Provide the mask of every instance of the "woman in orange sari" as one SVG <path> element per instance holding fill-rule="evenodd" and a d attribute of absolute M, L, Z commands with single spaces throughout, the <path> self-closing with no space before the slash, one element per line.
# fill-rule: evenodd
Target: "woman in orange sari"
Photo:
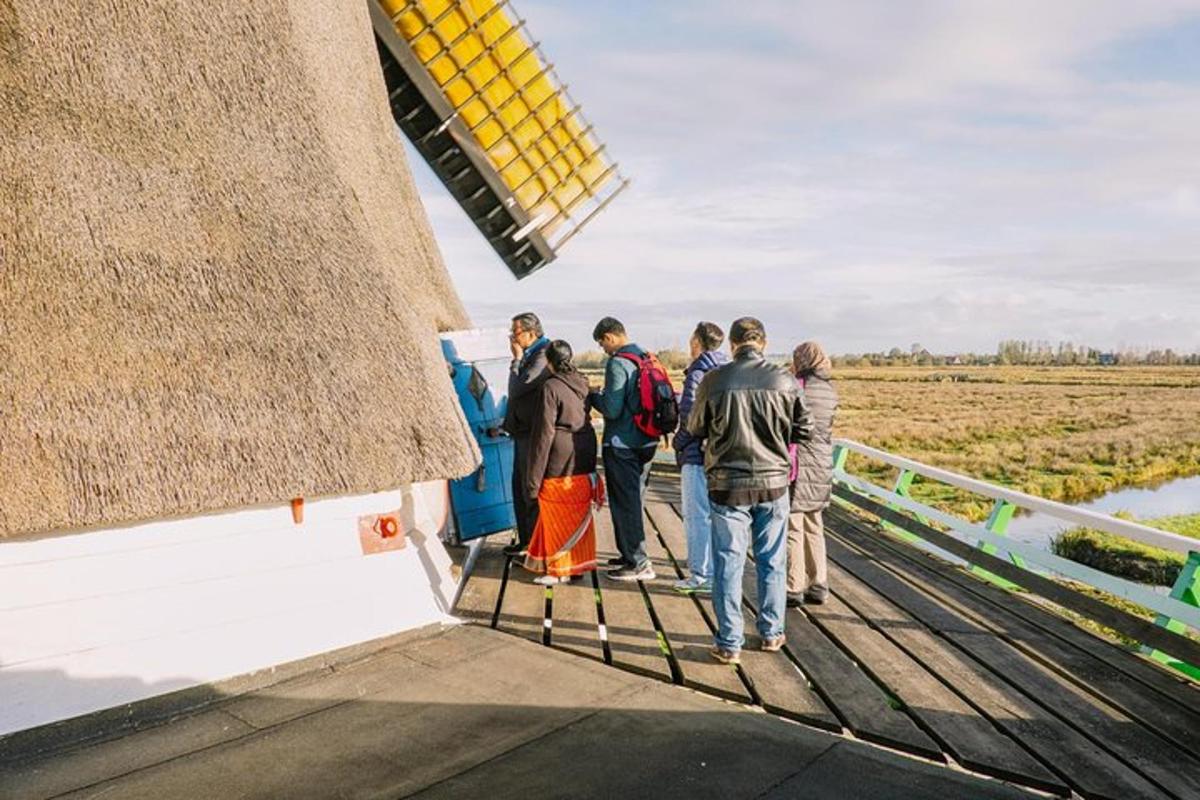
<path fill-rule="evenodd" d="M 525 560 L 525 568 L 542 574 L 535 582 L 542 584 L 565 582 L 596 569 L 596 551 L 593 509 L 603 503 L 603 485 L 596 473 L 597 443 L 587 403 L 589 384 L 572 363 L 573 353 L 568 343 L 557 339 L 545 348 L 550 376 L 540 388 L 540 399 L 535 408 L 529 447 L 526 492 L 538 501 L 539 515 Z"/>

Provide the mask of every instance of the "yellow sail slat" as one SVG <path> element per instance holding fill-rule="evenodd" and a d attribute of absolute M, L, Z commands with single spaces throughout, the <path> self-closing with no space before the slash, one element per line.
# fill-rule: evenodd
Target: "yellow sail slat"
<path fill-rule="evenodd" d="M 472 133 L 505 184 L 531 218 L 544 218 L 542 232 L 549 237 L 587 193 L 594 196 L 613 178 L 612 166 L 527 38 L 503 2 L 492 0 L 379 0 L 398 30 Z"/>

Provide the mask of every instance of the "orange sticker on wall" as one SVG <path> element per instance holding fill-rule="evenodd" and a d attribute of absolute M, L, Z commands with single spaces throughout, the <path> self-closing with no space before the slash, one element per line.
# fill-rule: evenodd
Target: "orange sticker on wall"
<path fill-rule="evenodd" d="M 403 549 L 407 545 L 399 510 L 383 514 L 363 516 L 358 519 L 358 531 L 363 554 L 367 555 Z"/>

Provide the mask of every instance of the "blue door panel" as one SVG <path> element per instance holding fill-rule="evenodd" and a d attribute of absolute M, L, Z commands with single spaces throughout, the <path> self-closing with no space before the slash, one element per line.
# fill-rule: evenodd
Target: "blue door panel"
<path fill-rule="evenodd" d="M 490 334 L 475 331 L 444 335 L 442 340 L 443 352 L 448 362 L 457 397 L 482 454 L 482 464 L 476 472 L 465 478 L 451 482 L 451 501 L 460 540 L 465 541 L 514 528 L 515 522 L 511 485 L 514 447 L 511 439 L 501 431 L 507 404 L 507 383 L 510 359 L 507 353 L 507 340 L 503 332 Z"/>

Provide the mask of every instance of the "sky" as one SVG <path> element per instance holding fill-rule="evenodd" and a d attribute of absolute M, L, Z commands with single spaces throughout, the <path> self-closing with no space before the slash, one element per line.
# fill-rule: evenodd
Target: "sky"
<path fill-rule="evenodd" d="M 518 283 L 417 156 L 409 157 L 446 262 L 476 326 L 503 326 L 515 312 L 539 312 L 550 334 L 589 350 L 592 325 L 603 315 L 618 316 L 636 340 L 649 347 L 682 346 L 701 318 L 723 325 L 746 313 L 763 319 L 774 351 L 814 337 L 835 353 L 879 351 L 919 343 L 934 352 L 993 352 L 1001 338 L 1070 341 L 1105 348 L 1167 347 L 1200 352 L 1200 0 L 743 0 L 739 3 L 606 0 L 518 0 L 517 9 L 632 184 L 542 271 Z"/>

